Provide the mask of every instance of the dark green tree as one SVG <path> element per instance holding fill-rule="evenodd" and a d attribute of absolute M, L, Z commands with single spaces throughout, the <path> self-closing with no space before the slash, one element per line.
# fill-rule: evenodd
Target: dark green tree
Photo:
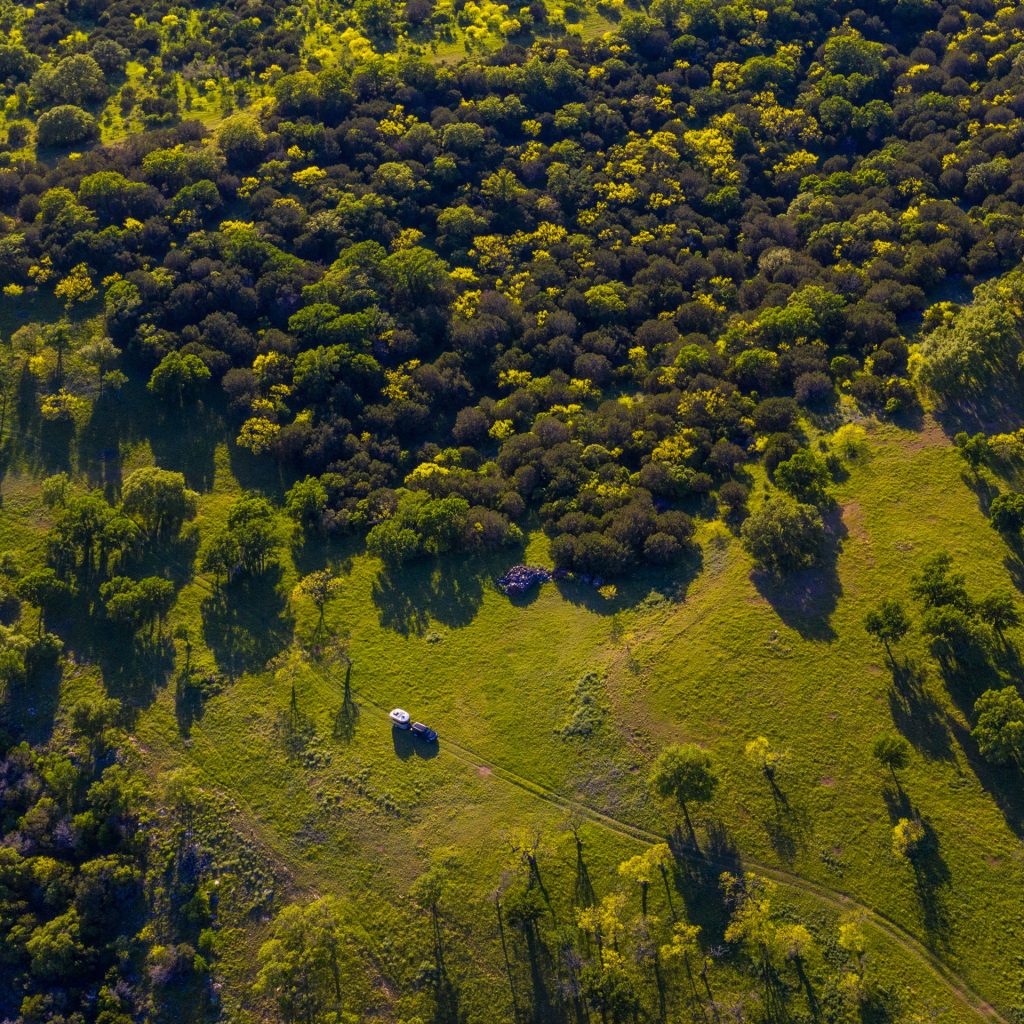
<path fill-rule="evenodd" d="M 877 736 L 872 747 L 872 754 L 879 764 L 891 772 L 894 782 L 899 785 L 897 771 L 905 769 L 909 763 L 910 748 L 908 743 L 903 737 L 889 733 Z"/>
<path fill-rule="evenodd" d="M 997 690 L 991 689 L 984 692 L 975 703 L 976 724 L 971 734 L 977 743 L 982 756 L 997 765 L 1014 764 L 1024 768 L 1024 702 L 1015 687 L 1010 686 Z"/>
<path fill-rule="evenodd" d="M 910 621 L 902 605 L 898 600 L 889 598 L 881 601 L 878 606 L 868 612 L 865 618 L 865 630 L 883 644 L 890 662 L 893 661 L 891 645 L 902 640 L 910 630 Z"/>
<path fill-rule="evenodd" d="M 825 543 L 825 531 L 820 513 L 813 506 L 799 503 L 789 496 L 777 493 L 770 496 L 746 520 L 740 533 L 744 547 L 752 557 L 757 568 L 777 575 L 781 575 L 812 566 L 820 559 Z"/>
<path fill-rule="evenodd" d="M 689 814 L 689 803 L 705 803 L 711 800 L 718 784 L 711 757 L 705 750 L 694 744 L 667 746 L 659 755 L 653 766 L 649 779 L 652 790 L 661 798 L 674 800 L 682 811 L 691 837 L 696 836 Z"/>

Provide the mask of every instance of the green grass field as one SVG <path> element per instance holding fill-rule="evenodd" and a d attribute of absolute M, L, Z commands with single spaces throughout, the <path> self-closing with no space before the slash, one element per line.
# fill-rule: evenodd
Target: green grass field
<path fill-rule="evenodd" d="M 576 850 L 566 829 L 579 825 L 597 895 L 622 885 L 614 866 L 672 828 L 672 817 L 647 794 L 646 768 L 663 744 L 691 739 L 713 751 L 722 780 L 715 801 L 697 816 L 751 868 L 779 881 L 779 898 L 826 932 L 842 911 L 863 910 L 877 968 L 911 1015 L 938 1008 L 944 1021 L 982 1020 L 973 992 L 1005 1017 L 1021 997 L 1021 970 L 1012 951 L 1020 946 L 1024 873 L 1019 786 L 982 765 L 968 735 L 969 679 L 949 689 L 917 636 L 900 646 L 896 675 L 862 629 L 866 610 L 885 595 L 909 598 L 909 579 L 925 556 L 943 547 L 955 555 L 973 593 L 1009 588 L 1013 557 L 987 522 L 957 454 L 934 422 L 917 431 L 870 424 L 868 450 L 836 489 L 845 534 L 834 572 L 817 574 L 780 593 L 758 584 L 737 541 L 718 528 L 705 530 L 702 561 L 671 577 L 635 579 L 609 600 L 582 586 L 549 584 L 529 602 L 512 604 L 491 583 L 509 559 L 418 565 L 391 581 L 362 553 L 333 552 L 345 590 L 327 609 L 327 634 L 346 646 L 352 670 L 327 652 L 318 660 L 303 652 L 317 628 L 313 607 L 288 598 L 299 572 L 288 557 L 278 586 L 242 620 L 225 623 L 210 612 L 211 582 L 196 576 L 181 589 L 170 627 L 190 630 L 192 663 L 232 677 L 202 708 L 182 709 L 171 672 L 142 699 L 133 730 L 150 771 L 193 765 L 231 827 L 291 899 L 338 894 L 371 942 L 425 924 L 403 897 L 439 849 L 456 851 L 459 899 L 451 901 L 455 973 L 463 972 L 469 1020 L 508 1018 L 508 987 L 497 966 L 496 929 L 479 910 L 514 862 L 508 837 L 524 831 L 543 836 L 538 861 L 558 878 L 570 877 Z M 3 545 L 39 558 L 39 531 L 45 527 L 36 478 L 16 466 L 3 481 Z M 221 443 L 214 451 L 197 523 L 201 535 L 217 524 L 247 468 Z M 936 853 L 918 874 L 891 853 L 891 824 L 913 808 L 934 833 Z M 223 965 L 228 977 L 245 978 L 268 916 L 265 911 L 227 928 Z M 589 671 L 599 674 L 600 724 L 589 739 L 563 735 L 578 681 Z M 895 725 L 915 746 L 899 792 L 870 755 L 872 739 Z M 385 716 L 397 704 L 442 733 L 437 757 L 394 739 Z M 781 802 L 742 753 L 747 740 L 762 734 L 789 754 L 778 776 Z M 381 950 L 381 976 L 366 1005 L 403 1010 L 385 979 L 410 971 L 408 944 L 392 942 Z M 130 446 L 122 472 L 153 459 L 146 443 Z M 83 668 L 65 683 L 76 693 L 98 681 L 95 672 Z M 533 536 L 525 560 L 544 562 L 547 541 Z M 293 685 L 300 725 L 286 727 Z M 663 893 L 652 894 L 657 913 L 668 913 Z M 231 644 L 249 628 L 259 642 Z M 307 551 L 299 561 L 304 572 L 319 558 Z"/>

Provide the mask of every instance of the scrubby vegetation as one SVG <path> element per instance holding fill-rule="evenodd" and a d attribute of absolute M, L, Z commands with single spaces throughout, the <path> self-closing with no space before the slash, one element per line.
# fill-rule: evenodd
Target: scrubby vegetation
<path fill-rule="evenodd" d="M 1017 589 L 1024 585 L 1024 438 L 1020 415 L 1024 341 L 1023 14 L 997 2 L 596 3 L 269 2 L 201 4 L 0 3 L 0 1014 L 18 1024 L 150 1021 L 564 1021 L 1009 1019 L 1024 1012 L 1016 959 L 1024 734 Z M 442 752 L 385 727 L 387 708 L 420 700 L 437 719 Z M 527 557 L 548 583 L 504 598 L 490 582 Z"/>

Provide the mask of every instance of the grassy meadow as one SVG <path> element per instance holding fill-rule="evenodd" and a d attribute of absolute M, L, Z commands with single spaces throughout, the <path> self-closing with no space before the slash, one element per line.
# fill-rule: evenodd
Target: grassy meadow
<path fill-rule="evenodd" d="M 233 981 L 246 979 L 276 898 L 337 894 L 379 958 L 380 975 L 362 994 L 366 1006 L 404 1016 L 400 982 L 417 974 L 405 931 L 426 932 L 426 917 L 407 897 L 414 882 L 439 856 L 456 864 L 447 906 L 450 963 L 469 1020 L 513 1019 L 509 983 L 502 973 L 492 896 L 501 892 L 524 842 L 539 843 L 537 861 L 568 918 L 577 859 L 571 828 L 580 835 L 590 881 L 598 896 L 624 885 L 615 866 L 673 829 L 674 816 L 647 793 L 647 767 L 663 744 L 692 740 L 712 750 L 721 780 L 714 802 L 696 813 L 699 834 L 715 864 L 761 872 L 779 883 L 775 901 L 811 924 L 826 956 L 840 914 L 861 914 L 875 968 L 910 1019 L 1003 1020 L 1020 999 L 1024 856 L 1019 786 L 980 761 L 964 716 L 986 679 L 944 679 L 916 633 L 898 647 L 894 667 L 863 631 L 864 614 L 884 595 L 909 599 L 910 578 L 927 554 L 951 551 L 975 595 L 1010 587 L 1019 564 L 983 515 L 985 483 L 971 479 L 944 433 L 930 419 L 918 430 L 866 422 L 867 444 L 835 491 L 842 522 L 835 567 L 799 578 L 783 591 L 755 577 L 737 539 L 718 523 L 703 527 L 701 558 L 673 576 L 639 576 L 608 597 L 575 583 L 550 583 L 524 601 L 508 601 L 491 582 L 515 555 L 419 564 L 392 579 L 359 550 L 286 551 L 280 577 L 230 616 L 217 609 L 210 581 L 185 566 L 168 631 L 175 636 L 176 666 L 160 665 L 130 693 L 138 752 L 152 773 L 191 765 L 206 791 L 229 856 L 224 874 L 255 872 L 256 897 L 223 933 L 222 970 Z M 250 462 L 225 442 L 199 447 L 187 436 L 155 453 L 143 437 L 124 435 L 120 475 L 152 461 L 183 470 L 200 493 L 199 540 L 215 527 L 244 484 L 280 493 L 281 481 L 255 475 Z M 39 501 L 39 478 L 57 466 L 45 447 L 14 459 L 2 483 L 0 546 L 39 560 L 47 516 Z M 328 561 L 345 581 L 321 628 L 311 604 L 290 595 L 300 574 Z M 914 811 L 929 829 L 932 852 L 916 872 L 891 852 L 892 823 Z M 675 893 L 651 890 L 651 913 L 686 912 L 712 935 L 721 927 L 710 901 L 683 886 Z M 894 727 L 913 743 L 913 760 L 896 785 L 871 757 L 873 737 Z M 747 741 L 761 734 L 786 753 L 775 794 L 743 754 Z M 392 733 L 385 712 L 396 704 L 439 730 L 435 752 Z M 202 701 L 184 700 L 176 680 L 187 659 L 198 672 L 218 672 L 228 681 Z M 98 669 L 83 664 L 65 674 L 65 698 L 102 685 Z M 533 534 L 521 560 L 545 563 L 546 539 Z M 586 739 L 565 728 L 584 705 L 593 731 Z M 69 450 L 70 467 L 97 484 L 93 462 Z M 1011 635 L 1001 657 L 1007 677 L 1017 670 Z"/>

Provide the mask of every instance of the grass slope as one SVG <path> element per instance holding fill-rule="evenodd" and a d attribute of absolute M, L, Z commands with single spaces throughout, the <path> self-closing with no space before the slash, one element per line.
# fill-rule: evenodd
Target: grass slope
<path fill-rule="evenodd" d="M 646 765 L 664 743 L 692 739 L 713 749 L 723 782 L 705 818 L 724 844 L 783 883 L 779 898 L 828 930 L 842 909 L 864 906 L 878 969 L 911 1014 L 931 1006 L 947 1011 L 942 1020 L 976 1021 L 969 988 L 1005 1013 L 1020 997 L 1020 973 L 1010 951 L 1019 946 L 1024 897 L 1019 788 L 979 762 L 964 716 L 985 679 L 944 681 L 917 636 L 902 645 L 895 674 L 863 632 L 863 614 L 883 595 L 909 596 L 909 579 L 925 556 L 942 547 L 954 554 L 974 594 L 1009 588 L 1013 556 L 988 524 L 958 455 L 931 423 L 922 432 L 873 425 L 868 450 L 836 489 L 846 535 L 833 573 L 814 574 L 781 592 L 755 579 L 740 545 L 717 528 L 706 531 L 703 563 L 672 578 L 641 578 L 606 600 L 585 588 L 550 585 L 521 605 L 506 600 L 490 584 L 503 560 L 418 566 L 390 581 L 362 554 L 333 553 L 346 578 L 342 596 L 327 609 L 328 633 L 346 640 L 352 668 L 329 658 L 311 664 L 300 652 L 317 625 L 312 607 L 287 599 L 299 572 L 288 558 L 281 580 L 246 613 L 261 643 L 256 651 L 226 641 L 237 622 L 216 618 L 209 581 L 196 576 L 181 589 L 170 627 L 188 627 L 194 665 L 228 672 L 234 679 L 202 708 L 183 708 L 172 678 L 145 692 L 134 732 L 153 772 L 183 764 L 196 766 L 244 844 L 261 853 L 292 897 L 340 894 L 380 957 L 380 979 L 361 997 L 369 1008 L 402 1016 L 403 998 L 388 979 L 408 974 L 409 935 L 427 926 L 404 896 L 437 851 L 457 851 L 459 897 L 448 912 L 461 943 L 453 954 L 471 1020 L 511 1018 L 508 991 L 486 902 L 515 860 L 508 837 L 523 831 L 543 835 L 540 862 L 557 874 L 571 873 L 575 852 L 565 828 L 579 822 L 597 894 L 619 886 L 615 865 L 673 824 L 646 793 Z M 41 558 L 38 480 L 25 466 L 3 479 L 2 545 Z M 200 534 L 215 528 L 247 475 L 246 465 L 221 444 L 201 459 Z M 934 854 L 917 874 L 891 853 L 891 823 L 913 807 L 935 835 Z M 243 989 L 270 907 L 226 933 L 225 970 L 237 993 Z M 871 740 L 894 723 L 916 747 L 898 790 L 871 757 Z M 384 714 L 397 703 L 441 731 L 438 755 L 395 741 Z M 780 801 L 742 754 L 746 741 L 760 733 L 790 753 L 779 775 Z M 564 732 L 579 704 L 580 679 L 592 671 L 596 728 L 588 739 Z M 123 472 L 154 458 L 146 443 L 129 447 Z M 74 692 L 96 683 L 96 673 L 81 668 L 64 683 Z M 544 561 L 546 541 L 534 536 L 525 557 Z M 652 912 L 669 913 L 662 893 L 652 893 Z M 272 654 L 268 670 L 246 670 Z M 289 713 L 293 685 L 298 715 Z"/>

